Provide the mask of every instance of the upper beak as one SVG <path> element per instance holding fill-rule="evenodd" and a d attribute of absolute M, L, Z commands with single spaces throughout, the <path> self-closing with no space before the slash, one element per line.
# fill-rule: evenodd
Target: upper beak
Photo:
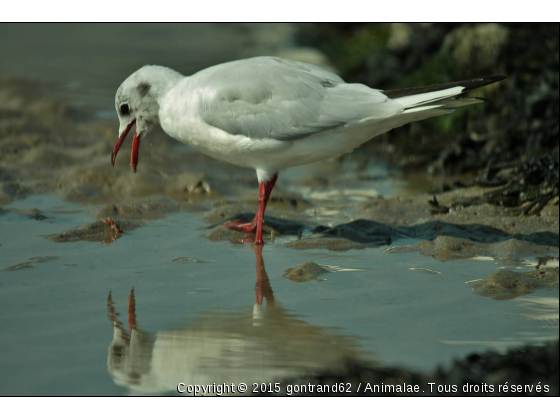
<path fill-rule="evenodd" d="M 129 132 L 136 122 L 136 120 L 131 121 L 126 128 L 119 137 L 116 142 L 111 156 L 111 162 L 114 167 L 116 156 L 119 150 L 127 136 Z M 136 132 L 135 132 L 133 140 L 131 158 L 131 167 L 135 173 L 138 161 L 138 156 L 140 141 L 140 135 Z"/>

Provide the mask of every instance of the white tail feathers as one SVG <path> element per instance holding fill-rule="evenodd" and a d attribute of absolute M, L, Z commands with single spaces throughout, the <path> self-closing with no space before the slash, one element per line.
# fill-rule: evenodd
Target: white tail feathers
<path fill-rule="evenodd" d="M 486 102 L 485 98 L 467 97 L 462 98 L 451 98 L 441 101 L 444 109 L 452 109 L 464 106 L 480 103 Z"/>
<path fill-rule="evenodd" d="M 405 114 L 420 112 L 439 109 L 440 110 L 449 110 L 451 111 L 459 107 L 485 102 L 485 100 L 481 98 L 456 98 L 453 97 L 445 99 L 439 100 L 437 102 L 426 105 L 422 105 L 414 106 L 410 108 L 406 108 L 402 113 Z"/>
<path fill-rule="evenodd" d="M 464 87 L 460 86 L 456 86 L 451 88 L 430 92 L 401 97 L 393 100 L 395 100 L 405 108 L 397 119 L 399 126 L 409 123 L 433 117 L 446 115 L 452 113 L 456 108 L 468 105 L 484 102 L 484 99 L 476 98 L 457 97 L 464 91 Z"/>
<path fill-rule="evenodd" d="M 498 75 L 434 85 L 383 91 L 386 96 L 401 105 L 403 108 L 402 112 L 394 118 L 397 127 L 413 121 L 417 121 L 436 116 L 448 114 L 453 112 L 455 108 L 478 103 L 484 102 L 484 98 L 473 98 L 461 97 L 465 92 L 503 80 L 506 76 Z"/>
<path fill-rule="evenodd" d="M 398 102 L 406 109 L 412 108 L 440 101 L 444 99 L 453 97 L 461 94 L 464 90 L 464 86 L 458 86 L 442 90 L 424 93 L 401 97 L 395 100 Z"/>
<path fill-rule="evenodd" d="M 401 97 L 394 100 L 401 104 L 404 108 L 403 114 L 407 114 L 407 121 L 412 122 L 436 116 L 452 113 L 455 108 L 478 103 L 484 102 L 484 99 L 478 98 L 457 97 L 466 89 L 462 86 L 456 86 L 451 88 L 425 93 Z"/>

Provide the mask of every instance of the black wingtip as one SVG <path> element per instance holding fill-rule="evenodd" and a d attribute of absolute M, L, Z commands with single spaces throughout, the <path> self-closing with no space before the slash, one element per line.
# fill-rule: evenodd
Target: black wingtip
<path fill-rule="evenodd" d="M 507 75 L 495 75 L 488 77 L 491 78 L 493 83 L 496 82 L 509 78 L 508 77 Z"/>
<path fill-rule="evenodd" d="M 482 77 L 466 80 L 426 86 L 382 91 L 386 96 L 392 99 L 396 99 L 402 97 L 437 91 L 451 88 L 461 86 L 464 88 L 461 93 L 467 92 L 474 89 L 501 81 L 508 77 L 504 75 L 491 75 L 493 76 Z"/>
<path fill-rule="evenodd" d="M 491 80 L 492 83 L 498 82 L 502 80 L 506 79 L 509 77 L 506 75 L 493 75 L 483 78 L 486 79 Z"/>
<path fill-rule="evenodd" d="M 464 81 L 465 85 L 464 92 L 471 90 L 498 82 L 503 80 L 508 77 L 505 75 L 491 75 L 493 76 L 488 76 L 470 80 Z M 462 82 L 456 82 L 458 84 Z"/>

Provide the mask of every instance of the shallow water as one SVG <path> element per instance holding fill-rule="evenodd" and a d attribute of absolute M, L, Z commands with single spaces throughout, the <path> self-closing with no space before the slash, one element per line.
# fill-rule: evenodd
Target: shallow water
<path fill-rule="evenodd" d="M 386 253 L 387 246 L 342 252 L 292 250 L 282 245 L 296 238 L 286 236 L 262 248 L 263 269 L 259 269 L 258 256 L 249 245 L 213 242 L 201 237 L 206 226 L 195 213 L 174 213 L 125 234 L 109 246 L 90 242 L 53 243 L 43 236 L 92 222 L 91 207 L 67 203 L 51 196 L 33 196 L 6 206 L 7 212 L 0 217 L 0 308 L 0 372 L 0 395 L 40 395 L 174 393 L 178 383 L 192 384 L 272 382 L 323 369 L 342 367 L 347 358 L 381 366 L 403 366 L 425 371 L 477 350 L 503 349 L 523 343 L 535 343 L 558 338 L 558 290 L 541 290 L 520 299 L 497 301 L 472 293 L 469 281 L 487 277 L 501 265 L 487 258 L 443 262 L 414 253 Z M 294 283 L 283 276 L 286 270 L 311 261 L 327 269 L 315 280 Z M 39 208 L 46 218 L 41 220 L 11 210 Z M 34 257 L 57 257 L 32 261 L 29 268 L 13 268 Z M 531 257 L 526 265 L 513 270 L 533 270 Z M 414 240 L 401 240 L 392 245 L 412 244 Z"/>

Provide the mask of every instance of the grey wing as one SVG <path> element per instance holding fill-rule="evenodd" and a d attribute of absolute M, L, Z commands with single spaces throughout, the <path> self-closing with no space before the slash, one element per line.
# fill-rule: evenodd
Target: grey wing
<path fill-rule="evenodd" d="M 195 75 L 201 94 L 199 113 L 206 123 L 233 135 L 242 135 L 252 138 L 271 138 L 279 140 L 296 140 L 324 130 L 335 128 L 363 118 L 374 108 L 387 101 L 387 97 L 380 92 L 361 85 L 349 85 L 336 75 L 328 71 L 312 65 L 271 57 L 261 57 L 253 59 L 242 60 L 214 67 Z"/>

